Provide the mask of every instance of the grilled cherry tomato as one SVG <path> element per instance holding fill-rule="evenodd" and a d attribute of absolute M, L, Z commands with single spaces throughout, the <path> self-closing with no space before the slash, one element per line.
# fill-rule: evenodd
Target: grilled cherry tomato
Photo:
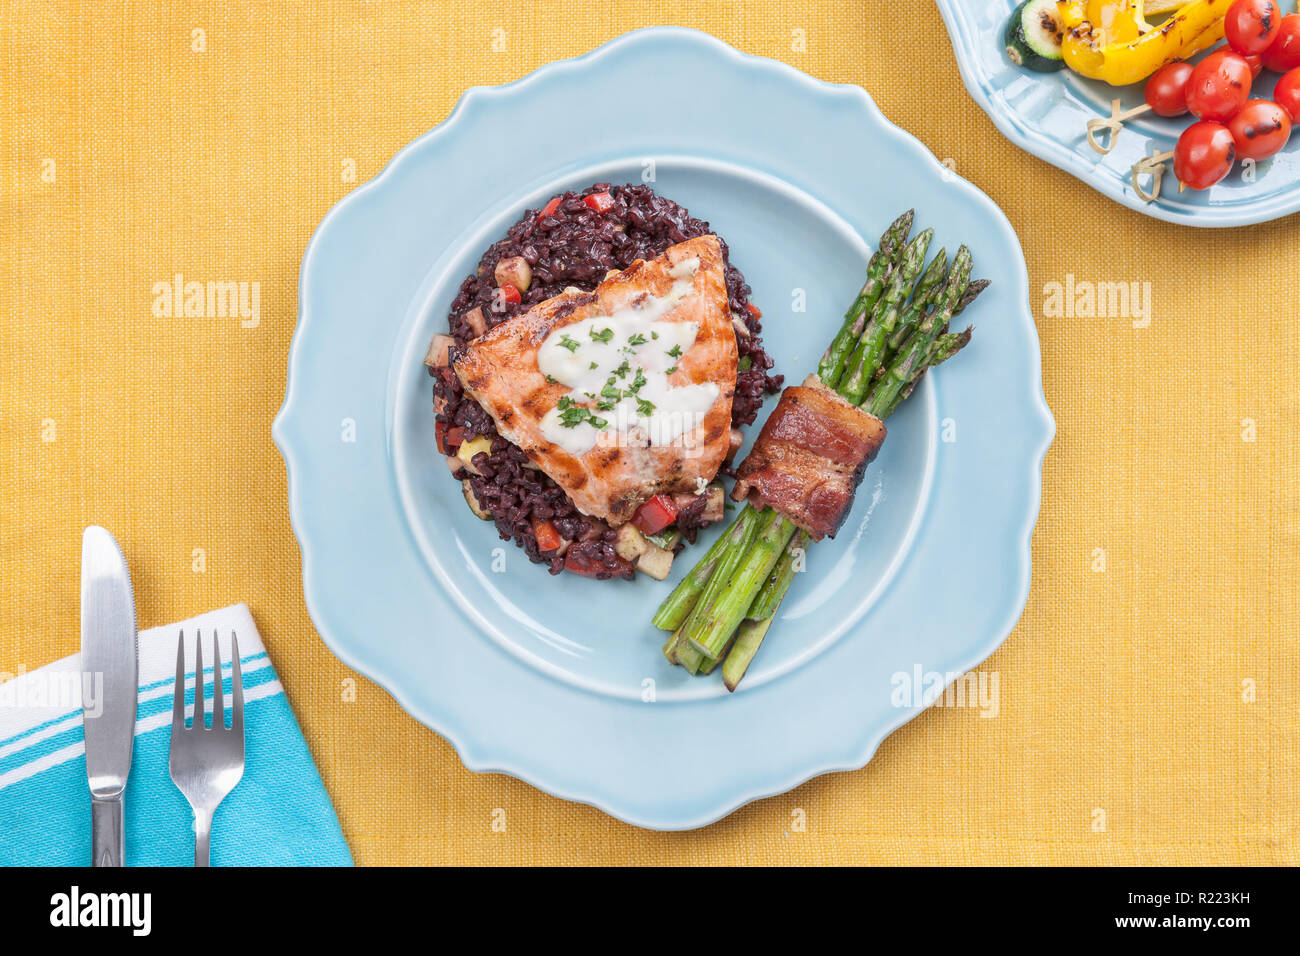
<path fill-rule="evenodd" d="M 1174 171 L 1180 182 L 1194 189 L 1204 190 L 1223 179 L 1231 169 L 1235 160 L 1234 138 L 1227 127 L 1217 122 L 1203 120 L 1189 126 L 1180 137 L 1175 148 Z"/>
<path fill-rule="evenodd" d="M 1186 88 L 1194 69 L 1192 65 L 1184 61 L 1175 61 L 1160 68 L 1148 80 L 1145 87 L 1145 101 L 1157 115 L 1168 117 L 1176 117 L 1187 113 Z"/>
<path fill-rule="evenodd" d="M 1236 0 L 1228 10 L 1224 23 L 1226 37 L 1232 49 L 1242 55 L 1261 54 L 1268 48 L 1278 34 L 1283 19 L 1275 0 Z"/>
<path fill-rule="evenodd" d="M 1264 69 L 1263 55 L 1259 54 L 1252 54 L 1248 55 L 1243 55 L 1251 70 L 1253 78 L 1258 78 Z"/>
<path fill-rule="evenodd" d="M 1188 108 L 1198 119 L 1225 122 L 1237 112 L 1249 97 L 1253 77 L 1249 63 L 1240 55 L 1227 50 L 1221 50 L 1212 54 L 1195 66 L 1186 87 L 1186 101 Z"/>
<path fill-rule="evenodd" d="M 1264 53 L 1264 65 L 1273 72 L 1284 73 L 1300 66 L 1300 14 L 1292 13 L 1283 18 L 1276 38 Z"/>
<path fill-rule="evenodd" d="M 1288 111 L 1293 123 L 1300 122 L 1300 68 L 1296 68 L 1285 74 L 1276 84 L 1273 95 L 1274 101 Z"/>
<path fill-rule="evenodd" d="M 1288 111 L 1272 100 L 1256 99 L 1247 102 L 1228 124 L 1238 155 L 1245 158 L 1260 160 L 1273 156 L 1285 146 L 1291 134 L 1292 122 Z"/>
<path fill-rule="evenodd" d="M 584 198 L 584 203 L 593 210 L 599 213 L 604 213 L 614 206 L 614 200 L 608 191 L 603 191 L 589 195 Z"/>
<path fill-rule="evenodd" d="M 655 534 L 661 531 L 669 525 L 676 519 L 679 509 L 676 503 L 671 496 L 664 494 L 658 494 L 647 501 L 637 510 L 633 517 L 632 522 L 637 528 L 645 534 Z"/>

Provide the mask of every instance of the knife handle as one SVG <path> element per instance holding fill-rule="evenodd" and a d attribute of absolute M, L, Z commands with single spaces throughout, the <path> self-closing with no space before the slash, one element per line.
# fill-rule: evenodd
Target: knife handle
<path fill-rule="evenodd" d="M 123 867 L 124 849 L 123 804 L 121 795 L 110 798 L 100 798 L 92 797 L 92 865 L 96 867 Z"/>

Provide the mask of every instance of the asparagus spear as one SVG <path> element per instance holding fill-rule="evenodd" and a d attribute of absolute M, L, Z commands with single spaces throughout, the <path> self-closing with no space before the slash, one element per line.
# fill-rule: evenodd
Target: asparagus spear
<path fill-rule="evenodd" d="M 896 400 L 915 375 L 924 370 L 930 351 L 935 341 L 954 313 L 957 303 L 966 290 L 972 263 L 970 251 L 963 244 L 955 257 L 948 283 L 934 311 L 925 317 L 910 341 L 876 383 L 869 398 L 863 405 L 871 414 L 881 418 L 896 406 Z"/>
<path fill-rule="evenodd" d="M 969 326 L 960 333 L 946 333 L 938 337 L 927 360 L 925 368 L 929 369 L 941 364 L 953 356 L 970 342 L 973 332 L 973 326 Z M 909 389 L 919 380 L 919 376 L 914 382 L 909 384 Z"/>
<path fill-rule="evenodd" d="M 929 369 L 935 367 L 953 356 L 970 342 L 973 332 L 973 325 L 958 333 L 943 333 L 935 342 L 923 367 L 915 374 L 886 411 L 886 415 L 892 414 L 900 404 L 908 398 Z"/>
<path fill-rule="evenodd" d="M 867 278 L 860 292 L 845 315 L 845 321 L 819 364 L 819 374 L 824 380 L 829 376 L 838 382 L 848 356 L 863 329 L 865 321 L 883 292 L 890 272 L 910 232 L 915 210 L 908 210 L 892 223 L 883 235 L 867 266 Z"/>
<path fill-rule="evenodd" d="M 991 283 L 988 279 L 973 280 L 969 283 L 965 292 L 958 301 L 953 313 L 954 317 L 959 314 L 973 302 Z"/>
<path fill-rule="evenodd" d="M 746 617 L 749 621 L 760 621 L 768 619 L 774 614 L 793 578 L 797 558 L 805 553 L 811 537 L 806 531 L 798 530 L 792 538 L 752 604 Z"/>
<path fill-rule="evenodd" d="M 717 565 L 729 546 L 730 534 L 725 532 L 709 549 L 703 557 L 660 606 L 652 620 L 652 625 L 662 630 L 677 631 L 691 611 Z M 753 519 L 754 511 L 746 506 L 732 523 L 733 528 L 741 521 L 748 522 Z"/>
<path fill-rule="evenodd" d="M 896 350 L 912 329 L 917 326 L 946 286 L 946 277 L 947 257 L 946 250 L 941 249 L 923 277 L 924 288 L 919 284 L 916 293 L 903 312 L 893 331 L 889 334 L 881 354 L 882 358 L 891 350 Z M 933 270 L 938 270 L 937 275 L 932 275 Z M 878 361 L 877 366 L 882 365 L 883 361 Z"/>
<path fill-rule="evenodd" d="M 925 263 L 925 255 L 933 232 L 927 229 L 916 237 L 907 247 L 899 267 L 891 276 L 891 280 L 846 365 L 846 373 L 837 386 L 837 391 L 845 398 L 855 404 L 860 403 L 869 389 L 885 336 L 893 327 L 885 328 L 883 323 L 891 317 L 896 323 L 898 311 L 910 295 Z"/>
<path fill-rule="evenodd" d="M 707 659 L 700 651 L 687 641 L 681 639 L 676 650 L 676 661 L 692 675 L 696 675 Z"/>
<path fill-rule="evenodd" d="M 723 661 L 723 682 L 729 692 L 734 692 L 746 672 L 775 617 L 772 615 L 761 621 L 745 621 L 738 630 L 733 645 Z"/>
<path fill-rule="evenodd" d="M 760 513 L 748 508 L 723 536 L 727 543 L 720 555 L 717 566 L 709 577 L 690 612 L 681 626 L 681 635 L 678 647 L 678 656 L 680 660 L 681 648 L 689 643 L 691 636 L 699 630 L 708 612 L 720 594 L 726 590 L 736 569 L 740 565 L 748 551 L 748 546 L 757 526 L 764 526 L 770 522 L 769 508 Z"/>
<path fill-rule="evenodd" d="M 943 287 L 935 289 L 925 309 L 914 310 L 910 307 L 904 321 L 891 337 L 888 350 L 882 367 L 888 367 L 910 340 L 927 311 L 943 291 Z M 979 279 L 969 283 L 965 292 L 958 301 L 953 313 L 954 318 L 973 302 L 990 283 L 988 279 Z"/>
<path fill-rule="evenodd" d="M 772 509 L 766 509 L 764 519 L 727 585 L 717 596 L 710 608 L 696 621 L 689 622 L 682 636 L 707 656 L 717 658 L 746 615 L 757 593 L 764 583 L 796 529 L 791 522 Z"/>

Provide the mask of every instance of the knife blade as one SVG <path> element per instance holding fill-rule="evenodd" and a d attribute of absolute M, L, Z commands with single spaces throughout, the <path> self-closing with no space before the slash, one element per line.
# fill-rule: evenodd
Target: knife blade
<path fill-rule="evenodd" d="M 123 866 L 124 851 L 123 799 L 132 760 L 138 689 L 137 628 L 132 587 L 125 558 L 113 536 L 102 527 L 90 526 L 83 532 L 81 594 L 81 660 L 86 771 L 92 799 L 92 865 L 97 866 Z"/>

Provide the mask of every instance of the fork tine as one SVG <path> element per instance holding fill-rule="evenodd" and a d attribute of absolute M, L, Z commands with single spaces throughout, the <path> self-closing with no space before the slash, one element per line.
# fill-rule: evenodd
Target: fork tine
<path fill-rule="evenodd" d="M 232 631 L 232 656 L 231 731 L 239 736 L 241 743 L 243 739 L 243 708 L 244 702 L 242 684 L 242 676 L 239 651 L 236 634 Z"/>
<path fill-rule="evenodd" d="M 213 646 L 214 668 L 213 730 L 225 730 L 225 702 L 222 673 L 222 662 L 219 643 L 219 632 L 214 628 Z"/>
<path fill-rule="evenodd" d="M 205 729 L 206 721 L 205 684 L 201 632 L 196 637 L 196 667 L 193 726 L 197 730 Z"/>
<path fill-rule="evenodd" d="M 178 643 L 172 726 L 172 732 L 183 731 L 185 727 L 185 653 L 184 632 L 182 628 L 178 637 Z"/>

